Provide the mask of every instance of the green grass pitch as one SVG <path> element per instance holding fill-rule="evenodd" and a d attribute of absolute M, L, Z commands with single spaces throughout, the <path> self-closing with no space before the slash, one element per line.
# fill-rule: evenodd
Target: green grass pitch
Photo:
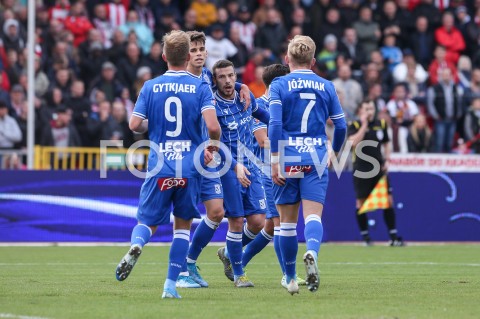
<path fill-rule="evenodd" d="M 451 245 L 388 247 L 380 245 L 369 247 L 327 244 L 322 246 L 319 261 L 321 276 L 321 284 L 318 292 L 312 293 L 302 286 L 299 295 L 291 296 L 280 285 L 281 274 L 272 247 L 268 247 L 252 261 L 247 270 L 249 278 L 255 283 L 255 288 L 237 289 L 224 277 L 222 265 L 216 255 L 216 247 L 207 247 L 200 257 L 199 264 L 203 276 L 211 284 L 207 289 L 180 289 L 183 300 L 162 300 L 161 295 L 166 272 L 169 247 L 147 246 L 129 278 L 123 282 L 116 282 L 114 273 L 116 265 L 128 247 L 0 247 L 0 318 L 20 318 L 24 316 L 54 319 L 67 318 L 201 318 L 207 319 L 234 318 L 361 318 L 480 318 L 480 245 Z M 297 269 L 300 275 L 304 274 L 303 263 L 299 259 Z M 299 258 L 306 249 L 300 245 Z"/>

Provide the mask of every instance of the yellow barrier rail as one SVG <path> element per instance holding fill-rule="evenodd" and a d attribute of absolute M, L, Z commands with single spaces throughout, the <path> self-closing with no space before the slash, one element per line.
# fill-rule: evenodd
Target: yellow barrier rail
<path fill-rule="evenodd" d="M 112 170 L 123 170 L 127 169 L 127 165 L 134 167 L 139 170 L 145 170 L 148 162 L 149 149 L 138 149 L 128 154 L 128 149 L 111 147 L 102 149 L 94 147 L 48 147 L 36 146 L 34 153 L 35 154 L 34 163 L 35 169 L 42 170 L 99 170 L 102 168 Z"/>

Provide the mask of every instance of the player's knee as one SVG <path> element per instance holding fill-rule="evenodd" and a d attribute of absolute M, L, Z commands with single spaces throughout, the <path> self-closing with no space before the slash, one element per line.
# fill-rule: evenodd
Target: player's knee
<path fill-rule="evenodd" d="M 247 223 L 248 229 L 252 232 L 256 234 L 258 234 L 265 225 L 265 223 L 264 219 L 260 218 L 254 218 L 247 221 Z"/>
<path fill-rule="evenodd" d="M 224 217 L 224 210 L 222 206 L 217 206 L 207 211 L 207 216 L 211 221 L 215 222 L 220 223 Z"/>
<path fill-rule="evenodd" d="M 273 223 L 272 219 L 267 219 L 265 222 L 264 230 L 268 235 L 273 236 L 274 234 L 274 221 Z"/>

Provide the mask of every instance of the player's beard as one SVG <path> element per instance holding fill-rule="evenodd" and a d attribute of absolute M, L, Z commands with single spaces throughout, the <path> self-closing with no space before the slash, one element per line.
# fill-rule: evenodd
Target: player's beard
<path fill-rule="evenodd" d="M 234 98 L 234 94 L 235 90 L 234 86 L 231 86 L 227 88 L 225 86 L 221 91 L 221 92 L 224 98 L 228 99 L 232 99 Z"/>

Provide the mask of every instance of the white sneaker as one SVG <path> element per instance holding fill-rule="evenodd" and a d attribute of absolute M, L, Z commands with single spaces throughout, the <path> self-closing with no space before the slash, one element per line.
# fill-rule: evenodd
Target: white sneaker
<path fill-rule="evenodd" d="M 308 288 L 311 292 L 315 292 L 318 289 L 320 281 L 319 273 L 316 258 L 314 253 L 310 251 L 308 251 L 304 254 L 303 258 L 305 266 L 306 274 L 306 283 Z"/>
<path fill-rule="evenodd" d="M 281 280 L 281 284 L 283 288 L 287 289 L 288 286 L 286 280 L 286 275 L 283 275 L 282 279 Z"/>
<path fill-rule="evenodd" d="M 288 292 L 292 295 L 300 293 L 299 292 L 299 287 L 296 280 L 295 279 L 291 279 L 290 283 L 286 286 Z"/>

